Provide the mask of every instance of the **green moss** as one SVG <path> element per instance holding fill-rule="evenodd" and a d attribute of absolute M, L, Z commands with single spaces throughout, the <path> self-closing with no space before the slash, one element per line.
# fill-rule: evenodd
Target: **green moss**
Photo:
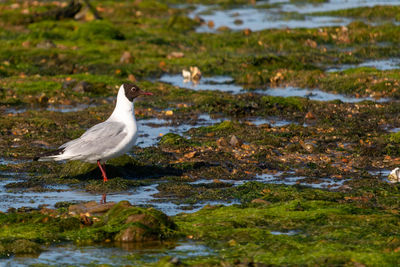
<path fill-rule="evenodd" d="M 0 255 L 6 256 L 7 253 L 19 255 L 24 254 L 39 254 L 42 250 L 37 242 L 50 244 L 57 241 L 71 241 L 88 243 L 105 241 L 107 239 L 123 241 L 120 237 L 130 238 L 135 237 L 129 242 L 137 242 L 153 240 L 163 240 L 175 236 L 176 232 L 176 226 L 170 218 L 161 212 L 150 208 L 148 209 L 131 206 L 126 200 L 117 204 L 108 211 L 104 216 L 100 216 L 98 220 L 92 225 L 84 225 L 79 217 L 72 217 L 65 214 L 59 214 L 56 218 L 51 216 L 45 215 L 40 212 L 0 214 L 0 220 L 3 226 L 0 231 L 0 241 L 2 244 Z M 126 229 L 131 229 L 136 226 L 136 233 L 126 233 Z"/>
<path fill-rule="evenodd" d="M 160 240 L 168 238 L 174 235 L 176 226 L 166 215 L 159 211 L 152 209 L 146 209 L 132 206 L 126 201 L 122 201 L 116 205 L 105 214 L 102 221 L 93 225 L 93 227 L 85 228 L 80 231 L 75 233 L 71 233 L 68 238 L 83 241 L 103 241 L 110 238 L 120 241 L 124 241 L 122 236 L 126 235 L 126 229 L 133 227 L 137 227 L 141 229 L 140 231 L 130 233 L 134 239 L 132 241 Z M 140 232 L 141 236 L 138 236 L 138 232 Z"/>
<path fill-rule="evenodd" d="M 348 264 L 353 261 L 373 265 L 386 264 L 390 265 L 397 261 L 399 256 L 392 250 L 400 244 L 396 239 L 395 243 L 388 242 L 388 237 L 397 235 L 396 216 L 383 210 L 379 211 L 372 207 L 360 207 L 354 203 L 338 203 L 344 198 L 339 194 L 317 190 L 266 185 L 264 189 L 260 184 L 260 188 L 251 188 L 246 195 L 252 194 L 270 202 L 270 204 L 262 205 L 251 204 L 243 206 L 219 207 L 206 207 L 195 214 L 183 214 L 176 217 L 177 224 L 185 234 L 204 241 L 218 252 L 216 258 L 232 262 L 239 258 L 247 257 L 258 263 L 281 265 L 323 264 Z M 289 231 L 294 231 L 294 235 L 284 235 Z M 279 231 L 283 234 L 270 234 L 274 231 Z M 307 194 L 316 190 L 314 196 Z M 287 196 L 283 198 L 278 195 Z"/>
<path fill-rule="evenodd" d="M 18 239 L 11 243 L 8 248 L 10 252 L 11 252 L 16 255 L 35 255 L 41 254 L 42 250 L 38 244 L 34 242 L 24 239 Z"/>
<path fill-rule="evenodd" d="M 111 23 L 106 21 L 102 21 L 96 20 L 80 25 L 77 30 L 75 37 L 79 39 L 90 40 L 106 40 L 108 39 L 123 40 L 125 39 L 124 35 Z"/>
<path fill-rule="evenodd" d="M 207 133 L 210 132 L 214 132 L 228 134 L 232 133 L 237 125 L 237 124 L 231 121 L 227 120 L 228 121 L 224 121 L 218 124 L 216 124 L 212 126 L 202 127 L 199 128 L 199 131 Z"/>
<path fill-rule="evenodd" d="M 174 147 L 184 147 L 196 145 L 197 144 L 193 141 L 183 137 L 177 134 L 172 133 L 168 133 L 164 135 L 159 142 L 159 144 L 163 146 Z"/>

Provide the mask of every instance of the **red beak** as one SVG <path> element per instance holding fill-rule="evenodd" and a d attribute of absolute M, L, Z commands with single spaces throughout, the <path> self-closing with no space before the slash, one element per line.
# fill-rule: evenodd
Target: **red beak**
<path fill-rule="evenodd" d="M 150 92 L 149 92 L 141 92 L 142 95 L 149 95 L 150 96 L 154 94 Z"/>

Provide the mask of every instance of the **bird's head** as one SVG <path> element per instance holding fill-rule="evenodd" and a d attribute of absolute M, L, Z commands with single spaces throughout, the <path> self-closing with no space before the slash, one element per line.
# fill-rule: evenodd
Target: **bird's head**
<path fill-rule="evenodd" d="M 141 90 L 138 86 L 132 83 L 125 83 L 121 86 L 123 86 L 126 98 L 131 102 L 137 97 L 141 95 L 153 95 L 153 94 L 149 92 L 145 92 Z"/>

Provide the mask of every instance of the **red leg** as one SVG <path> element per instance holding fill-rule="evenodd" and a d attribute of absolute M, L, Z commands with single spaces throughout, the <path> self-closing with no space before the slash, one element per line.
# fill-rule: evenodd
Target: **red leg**
<path fill-rule="evenodd" d="M 108 181 L 105 169 L 105 163 L 104 165 L 103 163 L 104 167 L 103 169 L 102 164 L 100 164 L 100 160 L 97 161 L 98 166 L 100 169 L 102 173 L 103 178 L 103 182 L 107 182 Z"/>

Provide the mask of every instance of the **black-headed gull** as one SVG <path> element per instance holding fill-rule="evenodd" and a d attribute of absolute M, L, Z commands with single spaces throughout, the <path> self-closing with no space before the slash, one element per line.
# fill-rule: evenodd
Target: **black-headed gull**
<path fill-rule="evenodd" d="M 102 173 L 103 181 L 107 182 L 107 177 L 105 169 L 105 162 L 110 159 L 117 157 L 126 153 L 133 147 L 137 138 L 137 126 L 135 118 L 133 100 L 140 95 L 152 95 L 152 93 L 142 91 L 137 85 L 130 83 L 123 83 L 118 92 L 116 105 L 114 110 L 110 117 L 105 121 L 94 126 L 89 129 L 80 137 L 62 145 L 55 151 L 44 153 L 33 160 L 46 161 L 79 160 L 91 163 L 97 163 Z"/>

